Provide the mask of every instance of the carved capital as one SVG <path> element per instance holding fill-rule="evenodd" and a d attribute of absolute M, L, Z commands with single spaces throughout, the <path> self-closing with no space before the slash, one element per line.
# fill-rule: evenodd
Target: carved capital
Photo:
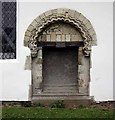
<path fill-rule="evenodd" d="M 28 47 L 29 47 L 31 51 L 31 55 L 32 57 L 36 57 L 38 52 L 37 41 L 35 40 L 31 41 L 30 40 Z"/>
<path fill-rule="evenodd" d="M 89 46 L 85 47 L 84 47 L 83 51 L 85 56 L 90 56 L 91 52 L 91 47 Z"/>

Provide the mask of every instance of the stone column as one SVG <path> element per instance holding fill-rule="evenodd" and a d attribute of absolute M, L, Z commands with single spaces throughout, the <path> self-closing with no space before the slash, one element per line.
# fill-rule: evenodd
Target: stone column
<path fill-rule="evenodd" d="M 39 47 L 38 50 L 37 57 L 33 58 L 32 59 L 32 79 L 33 91 L 33 95 L 39 95 L 42 91 L 42 47 Z"/>
<path fill-rule="evenodd" d="M 78 59 L 78 85 L 79 89 L 78 87 L 79 93 L 80 94 L 85 95 L 89 95 L 89 89 L 90 75 L 90 56 L 86 56 L 88 57 L 84 56 L 83 52 L 82 47 L 80 47 L 78 53 L 79 58 Z"/>

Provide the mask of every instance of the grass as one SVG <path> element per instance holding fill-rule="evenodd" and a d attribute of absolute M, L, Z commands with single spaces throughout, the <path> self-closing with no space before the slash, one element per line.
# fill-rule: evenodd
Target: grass
<path fill-rule="evenodd" d="M 2 110 L 2 117 L 5 118 L 112 118 L 113 116 L 113 111 L 111 110 L 105 110 L 97 108 L 77 108 L 73 109 L 65 108 L 52 108 L 36 107 L 18 107 L 12 106 L 10 107 L 3 107 Z"/>

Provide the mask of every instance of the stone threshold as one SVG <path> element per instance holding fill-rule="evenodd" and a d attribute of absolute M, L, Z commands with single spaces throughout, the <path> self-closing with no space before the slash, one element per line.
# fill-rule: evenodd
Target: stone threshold
<path fill-rule="evenodd" d="M 92 100 L 95 98 L 92 96 L 85 96 L 81 95 L 83 96 L 69 95 L 37 95 L 32 97 L 32 101 L 37 100 Z"/>

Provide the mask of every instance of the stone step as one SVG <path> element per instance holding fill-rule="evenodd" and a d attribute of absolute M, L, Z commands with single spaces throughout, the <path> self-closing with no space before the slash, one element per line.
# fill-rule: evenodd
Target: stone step
<path fill-rule="evenodd" d="M 73 86 L 77 86 L 77 84 L 76 83 L 66 84 L 59 84 L 55 83 L 57 84 L 45 84 L 42 86 L 54 87 L 68 87 Z"/>
<path fill-rule="evenodd" d="M 61 96 L 59 95 L 63 96 L 61 95 L 67 96 L 74 95 L 72 96 L 76 95 L 75 96 L 79 94 L 76 92 L 44 92 L 40 95 L 42 96 L 46 95 L 47 97 L 47 95 L 52 96 Z"/>
<path fill-rule="evenodd" d="M 60 92 L 77 92 L 78 90 L 76 86 L 60 86 L 62 87 L 58 86 L 54 87 L 50 86 L 52 87 L 48 86 L 46 86 L 43 88 L 43 92 L 51 92 L 55 93 Z"/>
<path fill-rule="evenodd" d="M 38 96 L 37 94 L 35 97 L 35 94 L 32 98 L 32 100 L 77 100 L 81 99 L 79 100 L 84 99 L 92 99 L 93 97 L 92 96 L 84 95 L 74 95 L 76 94 L 70 95 L 71 94 L 65 95 L 59 95 L 53 94 L 55 95 L 51 94 L 48 94 L 44 95 L 46 94 L 42 94 Z"/>
<path fill-rule="evenodd" d="M 52 92 L 43 92 L 39 94 L 34 94 L 34 96 L 58 96 L 56 97 L 61 96 L 79 96 L 81 95 L 77 92 L 56 92 L 58 93 Z"/>
<path fill-rule="evenodd" d="M 77 89 L 73 90 L 75 89 L 71 90 L 67 89 L 46 89 L 48 90 L 43 90 L 44 93 L 75 93 L 79 91 Z"/>
<path fill-rule="evenodd" d="M 78 88 L 75 86 L 71 86 L 65 87 L 61 87 L 55 86 L 57 87 L 51 87 L 47 86 L 43 88 L 50 88 L 54 89 L 58 88 L 56 89 L 61 88 L 59 89 L 64 88 L 66 89 L 67 88 L 73 89 L 71 88 Z"/>
<path fill-rule="evenodd" d="M 43 90 L 43 93 L 75 93 L 79 91 L 76 90 Z"/>
<path fill-rule="evenodd" d="M 56 91 L 61 91 L 65 90 L 66 91 L 71 90 L 75 90 L 76 92 L 77 88 L 76 87 L 72 88 L 68 87 L 68 88 L 56 87 L 58 88 L 52 88 L 46 87 L 48 88 L 43 88 L 44 91 L 50 90 L 48 91 L 52 90 L 54 91 L 58 90 Z"/>
<path fill-rule="evenodd" d="M 84 95 L 80 96 L 81 95 L 76 96 L 78 95 L 74 96 L 76 95 L 72 96 L 74 95 L 68 96 L 63 95 L 55 96 L 57 95 L 51 96 L 47 96 L 43 95 L 45 96 L 33 96 L 32 99 L 31 103 L 33 104 L 37 104 L 40 103 L 44 105 L 46 106 L 44 107 L 49 107 L 50 105 L 55 103 L 56 101 L 57 103 L 57 100 L 61 101 L 61 99 L 63 103 L 66 108 L 75 108 L 81 105 L 86 106 L 87 106 L 91 105 L 94 101 L 93 97 L 91 96 L 86 96 Z"/>

